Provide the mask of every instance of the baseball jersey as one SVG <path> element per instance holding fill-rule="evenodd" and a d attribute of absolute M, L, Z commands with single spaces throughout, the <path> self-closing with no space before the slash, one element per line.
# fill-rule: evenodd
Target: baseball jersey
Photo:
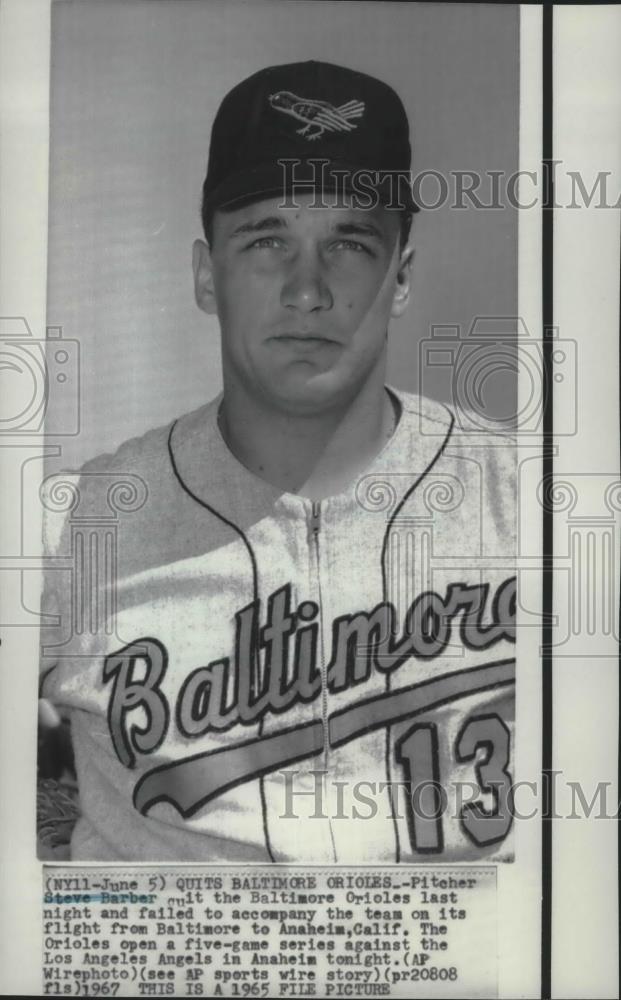
<path fill-rule="evenodd" d="M 229 452 L 217 425 L 219 399 L 86 465 L 78 473 L 50 475 L 43 487 L 48 564 L 43 599 L 42 693 L 70 712 L 82 814 L 73 834 L 72 857 L 77 860 L 339 863 L 498 861 L 512 859 L 511 787 L 513 771 L 515 652 L 515 448 L 505 435 L 463 433 L 448 407 L 391 389 L 401 414 L 393 435 L 365 472 L 346 491 L 317 502 L 278 489 L 252 474 Z"/>

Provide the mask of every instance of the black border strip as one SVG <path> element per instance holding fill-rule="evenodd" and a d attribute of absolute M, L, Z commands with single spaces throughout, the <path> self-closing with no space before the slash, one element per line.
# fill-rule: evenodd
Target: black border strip
<path fill-rule="evenodd" d="M 553 687 L 552 664 L 553 559 L 553 517 L 551 501 L 543 505 L 542 654 L 542 791 L 544 795 L 542 807 L 541 901 L 541 1000 L 551 1000 L 552 933 L 552 810 L 550 774 L 553 764 Z M 542 45 L 542 147 L 544 190 L 544 199 L 542 213 L 542 255 L 543 397 L 543 457 L 542 464 L 543 482 L 550 482 L 553 472 L 553 404 L 552 353 L 553 349 L 554 239 L 553 114 L 553 4 L 546 2 L 543 6 Z"/>

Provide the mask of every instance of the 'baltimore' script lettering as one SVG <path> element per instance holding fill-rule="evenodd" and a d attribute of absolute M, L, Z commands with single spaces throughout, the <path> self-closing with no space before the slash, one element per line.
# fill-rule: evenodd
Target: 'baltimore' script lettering
<path fill-rule="evenodd" d="M 260 628 L 260 600 L 252 602 L 235 614 L 235 658 L 223 657 L 191 671 L 178 692 L 174 719 L 181 735 L 195 739 L 210 731 L 225 731 L 237 724 L 255 724 L 268 712 L 281 713 L 295 703 L 308 703 L 320 695 L 321 677 L 317 660 L 319 607 L 312 601 L 303 601 L 294 612 L 291 607 L 291 584 L 285 585 L 267 598 L 266 624 Z M 394 671 L 410 658 L 429 660 L 439 656 L 450 643 L 459 617 L 459 640 L 470 650 L 484 650 L 503 640 L 515 642 L 516 578 L 511 576 L 499 585 L 489 603 L 490 585 L 450 584 L 444 596 L 432 591 L 421 593 L 407 611 L 400 635 L 396 629 L 396 611 L 392 604 L 384 601 L 369 612 L 362 611 L 335 619 L 332 626 L 332 651 L 327 667 L 328 689 L 337 693 L 366 681 L 374 670 L 386 673 Z M 168 652 L 156 638 L 140 638 L 105 658 L 102 680 L 111 684 L 108 721 L 115 752 L 125 766 L 134 767 L 137 754 L 150 754 L 162 745 L 170 723 L 170 707 L 160 687 L 168 666 Z M 147 716 L 147 726 L 132 725 L 129 717 L 138 708 Z"/>

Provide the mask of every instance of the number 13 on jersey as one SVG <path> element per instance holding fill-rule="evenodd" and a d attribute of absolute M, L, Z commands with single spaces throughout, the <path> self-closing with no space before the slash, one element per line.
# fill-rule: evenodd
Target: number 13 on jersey
<path fill-rule="evenodd" d="M 513 822 L 513 777 L 512 764 L 514 721 L 514 687 L 455 700 L 393 729 L 393 781 L 398 787 L 395 809 L 402 859 L 407 860 L 409 855 L 436 855 L 439 861 L 457 857 L 461 860 L 511 860 L 512 856 L 507 839 Z"/>

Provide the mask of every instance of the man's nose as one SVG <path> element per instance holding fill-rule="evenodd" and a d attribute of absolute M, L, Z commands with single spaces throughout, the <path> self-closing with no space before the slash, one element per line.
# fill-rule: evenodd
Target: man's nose
<path fill-rule="evenodd" d="M 289 264 L 281 294 L 281 302 L 283 306 L 297 309 L 302 312 L 309 312 L 320 309 L 329 309 L 333 303 L 332 296 L 323 264 L 318 254 L 313 252 L 299 252 Z"/>

